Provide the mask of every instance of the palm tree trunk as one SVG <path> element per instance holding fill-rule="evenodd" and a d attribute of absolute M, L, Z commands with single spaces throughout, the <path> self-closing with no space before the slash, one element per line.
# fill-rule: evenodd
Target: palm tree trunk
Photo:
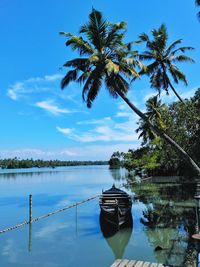
<path fill-rule="evenodd" d="M 189 155 L 170 137 L 162 130 L 152 124 L 146 116 L 146 115 L 139 110 L 136 106 L 132 104 L 128 98 L 127 99 L 126 95 L 119 90 L 116 90 L 118 94 L 128 105 L 140 118 L 144 120 L 155 133 L 163 139 L 169 144 L 176 149 L 176 150 L 188 163 L 192 168 L 198 177 L 200 177 L 200 169 L 199 167 Z"/>
<path fill-rule="evenodd" d="M 178 94 L 173 86 L 170 81 L 169 79 L 168 81 L 169 85 L 173 92 L 180 101 L 185 104 L 184 100 L 183 100 L 179 94 Z"/>

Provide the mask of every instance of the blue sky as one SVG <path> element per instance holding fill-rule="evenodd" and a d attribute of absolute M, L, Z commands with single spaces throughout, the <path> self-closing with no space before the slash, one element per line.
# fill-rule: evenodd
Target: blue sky
<path fill-rule="evenodd" d="M 114 150 L 126 151 L 130 148 L 138 147 L 140 143 L 135 132 L 138 119 L 121 100 L 111 99 L 103 87 L 91 110 L 87 109 L 81 98 L 81 89 L 79 85 L 72 84 L 62 92 L 60 88 L 60 81 L 66 70 L 61 68 L 64 62 L 74 57 L 73 52 L 64 45 L 65 38 L 59 35 L 59 31 L 66 31 L 77 34 L 80 26 L 86 22 L 92 6 L 101 11 L 108 20 L 114 22 L 124 21 L 128 22 L 127 40 L 135 40 L 140 33 L 145 32 L 149 34 L 152 28 L 158 28 L 162 22 L 167 25 L 171 42 L 182 37 L 184 45 L 194 46 L 196 51 L 189 53 L 195 60 L 196 64 L 182 64 L 181 69 L 186 73 L 189 83 L 188 88 L 180 83 L 177 88 L 182 97 L 190 97 L 200 85 L 199 79 L 200 59 L 200 23 L 196 16 L 198 9 L 195 5 L 193 0 L 170 0 L 166 1 L 154 0 L 149 1 L 145 0 L 121 0 L 86 0 L 60 1 L 50 0 L 46 1 L 32 0 L 28 1 L 22 0 L 1 0 L 0 5 L 1 62 L 0 75 L 0 119 L 1 123 L 0 158 L 10 157 L 51 159 L 84 160 L 108 159 Z M 138 107 L 144 110 L 144 103 L 155 91 L 149 88 L 148 79 L 142 79 L 133 84 L 128 96 Z M 171 93 L 170 96 L 162 96 L 164 103 L 176 100 Z"/>

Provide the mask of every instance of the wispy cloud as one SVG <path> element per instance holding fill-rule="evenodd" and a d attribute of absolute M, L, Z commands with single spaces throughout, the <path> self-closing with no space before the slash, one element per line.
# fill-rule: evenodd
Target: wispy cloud
<path fill-rule="evenodd" d="M 7 91 L 7 95 L 11 100 L 16 101 L 21 103 L 21 109 L 23 109 L 23 105 L 27 105 L 31 108 L 32 107 L 36 107 L 48 112 L 54 115 L 72 113 L 76 112 L 83 113 L 87 113 L 85 109 L 83 108 L 83 104 L 78 97 L 80 92 L 77 89 L 77 85 L 70 85 L 70 90 L 67 90 L 67 93 L 60 90 L 60 81 L 64 75 L 58 74 L 54 74 L 50 75 L 46 75 L 42 77 L 32 77 L 28 79 L 22 81 L 18 81 L 9 87 Z M 62 106 L 66 106 L 67 104 L 67 108 L 63 108 Z M 33 113 L 37 110 L 32 109 Z"/>
<path fill-rule="evenodd" d="M 39 102 L 38 102 L 34 105 L 49 112 L 54 115 L 59 115 L 61 113 L 71 113 L 73 112 L 67 109 L 61 108 L 60 108 L 55 104 L 53 100 L 47 100 Z"/>
<path fill-rule="evenodd" d="M 111 117 L 105 117 L 101 119 L 96 120 L 98 119 L 86 120 L 77 122 L 78 125 L 94 124 L 103 124 L 108 123 L 112 121 Z"/>
<path fill-rule="evenodd" d="M 94 128 L 93 128 L 83 131 L 76 129 L 56 127 L 57 130 L 63 134 L 68 138 L 78 142 L 84 143 L 101 142 L 122 142 L 120 141 L 126 142 L 135 141 L 138 139 L 138 135 L 134 132 L 137 126 L 137 121 L 136 117 L 133 113 L 129 113 L 128 119 L 126 121 L 122 122 L 117 122 L 110 118 L 111 117 L 105 118 L 101 120 L 96 120 L 84 121 L 77 123 L 79 124 L 98 125 Z"/>
<path fill-rule="evenodd" d="M 54 150 L 49 150 L 34 148 L 22 148 L 20 149 L 13 149 L 1 150 L 0 153 L 0 157 L 3 158 L 13 158 L 15 157 L 23 159 L 30 158 L 39 159 L 37 158 L 44 159 L 57 159 L 55 158 L 61 159 L 67 157 L 75 157 L 77 156 L 75 151 L 74 149 L 70 149 Z"/>
<path fill-rule="evenodd" d="M 195 92 L 199 87 L 198 86 L 193 88 L 189 88 L 186 90 L 182 88 L 184 87 L 180 87 L 176 88 L 176 90 L 183 100 L 184 99 L 188 99 L 194 96 Z M 163 103 L 167 103 L 167 104 L 171 103 L 175 101 L 179 101 L 177 97 L 175 95 L 170 89 L 168 94 L 167 95 L 165 91 L 162 91 L 160 95 L 160 99 L 161 99 Z M 149 91 L 144 95 L 143 99 L 145 103 L 150 97 L 156 96 L 155 95 L 158 93 L 154 90 L 155 91 L 151 90 L 153 91 Z"/>
<path fill-rule="evenodd" d="M 65 135 L 67 135 L 71 134 L 73 130 L 69 128 L 62 128 L 58 126 L 55 128 L 60 132 Z"/>
<path fill-rule="evenodd" d="M 140 143 L 139 141 L 134 141 L 136 142 L 131 141 L 126 143 L 120 142 L 113 144 L 108 143 L 91 145 L 91 144 L 86 145 L 82 146 L 72 146 L 61 149 L 56 149 L 48 150 L 36 148 L 23 148 L 19 149 L 1 150 L 0 155 L 1 158 L 13 158 L 15 157 L 23 159 L 31 158 L 36 159 L 44 159 L 49 160 L 53 159 L 66 160 L 108 160 L 114 151 L 118 150 L 123 152 L 127 152 L 129 148 L 134 148 L 139 147 Z"/>
<path fill-rule="evenodd" d="M 33 77 L 26 80 L 20 81 L 15 82 L 14 84 L 9 87 L 7 93 L 8 97 L 15 101 L 25 98 L 26 98 L 31 94 L 36 94 L 44 92 L 47 92 L 52 90 L 52 86 L 55 86 L 55 82 L 57 82 L 61 79 L 62 75 L 58 74 L 55 74 L 51 75 L 47 75 L 43 77 Z"/>

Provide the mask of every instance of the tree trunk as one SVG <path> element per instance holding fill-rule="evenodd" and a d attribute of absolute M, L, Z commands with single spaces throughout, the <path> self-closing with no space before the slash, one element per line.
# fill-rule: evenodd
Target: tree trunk
<path fill-rule="evenodd" d="M 136 107 L 131 103 L 124 93 L 123 93 L 119 90 L 117 90 L 118 95 L 122 98 L 135 113 L 148 124 L 151 129 L 159 136 L 163 139 L 169 144 L 176 149 L 176 150 L 188 163 L 199 177 L 200 177 L 200 169 L 198 166 L 190 156 L 172 139 L 162 130 L 152 124 L 149 120 L 144 113 L 143 113 Z"/>
<path fill-rule="evenodd" d="M 172 84 L 171 83 L 169 79 L 168 81 L 169 85 L 173 92 L 180 101 L 181 102 L 185 104 L 185 102 L 176 91 Z"/>

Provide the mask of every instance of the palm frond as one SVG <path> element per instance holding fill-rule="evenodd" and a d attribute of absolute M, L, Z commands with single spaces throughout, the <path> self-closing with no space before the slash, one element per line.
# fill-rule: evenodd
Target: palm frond
<path fill-rule="evenodd" d="M 68 36 L 69 37 L 66 43 L 66 46 L 70 46 L 72 49 L 73 50 L 78 50 L 80 54 L 81 55 L 86 54 L 90 55 L 94 53 L 94 50 L 90 44 L 81 37 L 76 36 L 74 35 L 70 35 L 70 37 Z M 66 33 L 65 35 L 67 36 Z"/>
<path fill-rule="evenodd" d="M 88 77 L 84 85 L 82 92 L 82 96 L 83 100 L 87 102 L 88 103 L 89 101 L 88 96 L 88 92 L 92 89 L 90 88 L 94 89 L 95 88 L 91 86 L 94 85 L 95 85 L 95 80 L 98 80 L 103 79 L 103 74 L 102 70 L 103 72 L 102 66 L 98 66 L 93 70 L 92 70 L 88 76 Z M 87 95 L 87 99 L 86 101 L 86 97 Z"/>
<path fill-rule="evenodd" d="M 94 101 L 98 94 L 102 84 L 102 78 L 103 77 L 99 76 L 95 78 L 91 84 L 90 88 L 87 95 L 87 101 L 86 99 L 87 107 L 90 108 L 91 108 L 92 104 L 93 100 Z"/>
<path fill-rule="evenodd" d="M 108 90 L 111 95 L 111 96 L 116 97 L 118 96 L 117 91 L 120 91 L 126 94 L 129 88 L 129 84 L 120 74 L 114 75 L 113 74 L 111 75 L 106 74 L 105 80 L 105 84 Z"/>
<path fill-rule="evenodd" d="M 171 51 L 173 49 L 179 44 L 182 43 L 182 39 L 179 39 L 175 41 L 166 49 L 166 54 L 168 55 Z"/>
<path fill-rule="evenodd" d="M 175 56 L 172 61 L 175 62 L 188 62 L 195 63 L 195 62 L 191 57 L 183 55 L 178 55 L 180 56 Z"/>
<path fill-rule="evenodd" d="M 185 53 L 185 51 L 192 50 L 194 50 L 194 48 L 190 46 L 184 46 L 186 47 L 182 47 L 178 48 L 170 53 L 172 54 L 170 55 L 175 55 L 176 53 L 182 51 L 180 52 Z"/>
<path fill-rule="evenodd" d="M 178 83 L 179 80 L 182 81 L 185 85 L 189 85 L 188 84 L 185 74 L 179 70 L 176 66 L 172 65 L 171 65 L 169 69 L 170 73 L 171 74 L 173 78 L 175 83 Z"/>
<path fill-rule="evenodd" d="M 135 68 L 136 65 L 139 66 L 139 61 L 135 60 L 131 58 L 123 58 L 119 63 L 119 71 L 123 73 L 127 78 L 135 77 L 139 77 L 139 75 Z M 141 67 L 142 69 L 142 65 L 144 68 L 145 70 L 145 66 L 143 66 L 141 62 Z"/>
<path fill-rule="evenodd" d="M 91 72 L 87 71 L 89 72 L 85 72 L 78 77 L 80 78 L 77 78 L 77 82 L 81 84 L 83 84 L 88 78 Z"/>
<path fill-rule="evenodd" d="M 164 24 L 160 24 L 162 25 L 157 29 L 154 29 L 152 30 L 152 34 L 154 38 L 154 41 L 151 42 L 154 47 L 154 49 L 161 51 L 162 51 L 166 48 L 166 44 L 168 39 L 167 29 L 165 25 Z"/>
<path fill-rule="evenodd" d="M 75 58 L 75 59 L 67 61 L 68 62 L 65 62 L 63 66 L 68 67 L 73 67 L 82 71 L 86 71 L 86 70 L 88 67 L 88 58 Z"/>
<path fill-rule="evenodd" d="M 111 47 L 119 45 L 119 44 L 122 45 L 122 39 L 126 30 L 126 22 L 119 22 L 121 23 L 111 24 L 110 22 L 109 26 L 109 30 L 106 38 L 105 45 L 106 46 Z"/>
<path fill-rule="evenodd" d="M 103 19 L 102 14 L 102 13 L 94 9 L 93 9 L 89 16 L 89 22 L 83 26 L 81 28 L 79 32 L 79 33 L 83 33 L 86 34 L 87 37 L 95 47 L 100 52 L 103 47 L 107 32 L 106 30 L 107 28 L 107 21 Z"/>
<path fill-rule="evenodd" d="M 77 69 L 73 69 L 75 70 L 71 70 L 67 72 L 67 73 L 61 81 L 61 89 L 63 89 L 72 81 L 76 81 L 78 73 Z"/>
<path fill-rule="evenodd" d="M 139 37 L 139 41 L 142 42 L 149 42 L 150 41 L 149 36 L 145 33 L 143 33 L 138 36 Z"/>

